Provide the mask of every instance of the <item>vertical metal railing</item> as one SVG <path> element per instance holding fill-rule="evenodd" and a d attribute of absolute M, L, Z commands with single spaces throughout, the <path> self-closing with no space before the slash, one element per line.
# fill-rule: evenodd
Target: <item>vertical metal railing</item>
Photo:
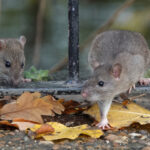
<path fill-rule="evenodd" d="M 79 11 L 78 7 L 79 3 L 79 0 L 68 0 L 68 12 L 69 28 L 69 40 L 68 42 L 69 46 L 68 51 L 69 63 L 68 67 L 69 71 L 69 81 L 78 82 L 79 78 L 79 14 L 78 10 Z"/>

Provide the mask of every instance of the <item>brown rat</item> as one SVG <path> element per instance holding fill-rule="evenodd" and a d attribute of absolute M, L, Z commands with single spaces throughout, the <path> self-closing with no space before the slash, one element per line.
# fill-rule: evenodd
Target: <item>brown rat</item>
<path fill-rule="evenodd" d="M 143 36 L 139 33 L 129 31 L 117 30 L 107 31 L 100 34 L 95 38 L 90 49 L 88 61 L 93 71 L 92 77 L 86 82 L 82 90 L 82 96 L 91 102 L 98 102 L 101 114 L 101 122 L 97 126 L 103 129 L 110 128 L 109 123 L 108 125 L 107 115 L 114 97 L 119 94 L 125 92 L 135 85 L 138 81 L 142 79 L 144 73 L 150 65 L 150 52 L 147 44 Z"/>
<path fill-rule="evenodd" d="M 25 61 L 24 50 L 24 46 L 26 42 L 26 38 L 24 36 L 20 36 L 20 38 L 18 39 L 0 39 L 0 82 L 1 86 L 3 84 L 14 86 L 18 85 L 22 80 L 22 74 L 24 70 Z"/>

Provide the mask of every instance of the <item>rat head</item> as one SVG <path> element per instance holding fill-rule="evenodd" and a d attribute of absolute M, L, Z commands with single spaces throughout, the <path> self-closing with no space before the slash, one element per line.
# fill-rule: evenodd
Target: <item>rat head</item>
<path fill-rule="evenodd" d="M 117 63 L 112 66 L 110 65 L 104 66 L 106 65 L 98 66 L 94 69 L 93 75 L 85 84 L 83 88 L 81 93 L 84 98 L 91 102 L 107 100 L 113 99 L 113 98 L 117 93 L 118 95 L 119 90 L 118 87 L 119 89 L 120 78 L 122 70 L 122 66 L 118 63 Z"/>
<path fill-rule="evenodd" d="M 0 83 L 3 84 L 9 85 L 16 86 L 18 85 L 22 78 L 22 74 L 24 69 L 25 62 L 24 51 L 24 46 L 26 42 L 26 38 L 24 36 L 20 36 L 20 38 L 18 39 L 0 39 Z"/>

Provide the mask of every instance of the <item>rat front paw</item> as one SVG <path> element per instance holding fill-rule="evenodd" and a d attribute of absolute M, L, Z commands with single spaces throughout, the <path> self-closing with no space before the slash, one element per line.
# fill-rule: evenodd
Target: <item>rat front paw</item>
<path fill-rule="evenodd" d="M 113 128 L 110 124 L 109 124 L 107 119 L 105 119 L 103 120 L 95 126 L 97 126 L 97 127 L 103 130 L 109 130 Z"/>
<path fill-rule="evenodd" d="M 141 78 L 139 81 L 140 85 L 146 85 L 150 84 L 150 78 Z"/>
<path fill-rule="evenodd" d="M 135 84 L 131 85 L 128 91 L 129 95 L 131 93 L 132 89 L 135 89 Z"/>
<path fill-rule="evenodd" d="M 27 79 L 23 78 L 20 80 L 23 82 L 31 82 L 31 79 Z"/>

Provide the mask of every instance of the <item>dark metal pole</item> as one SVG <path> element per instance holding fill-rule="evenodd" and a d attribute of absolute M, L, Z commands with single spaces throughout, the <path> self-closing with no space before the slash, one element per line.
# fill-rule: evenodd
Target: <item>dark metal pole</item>
<path fill-rule="evenodd" d="M 79 17 L 78 8 L 79 0 L 69 0 L 68 3 L 68 11 L 69 27 L 69 53 L 68 51 L 69 57 L 69 79 L 70 81 L 74 81 L 77 82 L 79 78 Z"/>

